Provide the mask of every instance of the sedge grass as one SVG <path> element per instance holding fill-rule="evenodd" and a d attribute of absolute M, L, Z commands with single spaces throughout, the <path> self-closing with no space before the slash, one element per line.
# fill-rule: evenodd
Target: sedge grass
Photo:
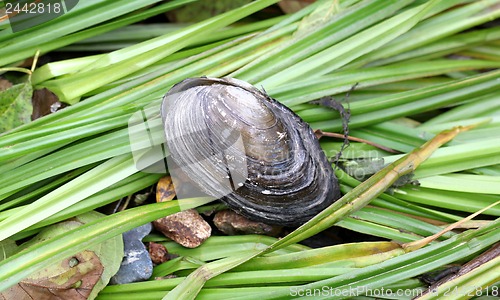
<path fill-rule="evenodd" d="M 127 130 L 128 120 L 132 113 L 159 100 L 169 87 L 186 77 L 231 75 L 265 88 L 268 93 L 300 113 L 315 128 L 333 132 L 342 128 L 336 113 L 307 103 L 319 97 L 334 95 L 337 99 L 359 82 L 351 97 L 351 134 L 406 153 L 433 138 L 441 130 L 455 126 L 481 124 L 468 133 L 463 133 L 434 154 L 416 170 L 415 177 L 422 180 L 422 187 L 398 187 L 393 194 L 381 193 L 371 201 L 371 206 L 345 216 L 338 225 L 377 236 L 407 242 L 433 234 L 443 225 L 459 220 L 467 212 L 474 212 L 499 199 L 494 185 L 499 172 L 498 131 L 498 58 L 495 54 L 497 29 L 471 29 L 499 16 L 499 9 L 492 0 L 472 1 L 340 1 L 339 6 L 329 7 L 330 1 L 321 1 L 292 15 L 248 28 L 244 36 L 227 26 L 243 16 L 275 2 L 262 0 L 225 15 L 108 53 L 52 63 L 33 72 L 33 80 L 37 86 L 46 86 L 68 102 L 82 101 L 61 111 L 17 128 L 0 136 L 1 185 L 0 237 L 20 240 L 53 223 L 96 208 L 151 185 L 160 175 L 139 173 L 129 154 Z M 198 259 L 167 268 L 196 279 L 195 284 L 177 279 L 147 282 L 115 287 L 127 289 L 128 299 L 161 299 L 168 290 L 146 291 L 142 287 L 165 284 L 177 290 L 166 297 L 173 297 L 184 288 L 192 298 L 198 288 L 202 298 L 239 297 L 288 298 L 292 288 L 318 288 L 325 286 L 343 290 L 352 287 L 389 287 L 399 282 L 413 283 L 416 276 L 445 264 L 468 259 L 498 240 L 498 222 L 490 219 L 500 214 L 497 206 L 484 213 L 476 223 L 483 226 L 460 234 L 448 233 L 428 247 L 390 259 L 386 257 L 371 266 L 346 266 L 321 275 L 304 264 L 304 276 L 279 278 L 285 275 L 256 269 L 249 273 L 223 272 L 239 265 L 270 245 L 263 245 L 260 250 L 239 248 L 228 251 L 230 245 L 245 244 L 225 236 L 213 241 L 226 246 L 226 256 L 214 257 L 213 263 Z M 37 46 L 45 52 L 114 30 L 190 1 L 174 1 L 129 14 L 134 8 L 110 0 L 82 4 L 74 13 L 23 33 L 0 32 L 0 45 L 6 45 L 7 38 L 14 41 L 9 47 L 0 47 L 0 66 L 9 65 L 33 55 Z M 93 237 L 89 242 L 74 232 L 37 247 L 40 257 L 21 252 L 0 263 L 2 289 L 43 266 L 56 261 L 60 255 L 79 252 L 89 243 L 96 243 L 160 216 L 174 212 L 180 208 L 156 211 L 157 205 L 146 205 L 138 209 L 113 215 L 82 229 Z M 382 157 L 390 163 L 401 157 L 384 151 L 354 146 L 350 157 Z M 202 265 L 205 271 L 223 274 L 206 282 L 189 272 Z M 344 194 L 360 184 L 354 178 L 339 176 Z M 113 8 L 114 21 L 99 13 L 84 25 L 85 16 L 104 8 Z M 338 142 L 322 141 L 323 147 L 332 158 L 340 148 Z M 116 299 L 125 296 L 109 287 L 102 292 L 101 299 Z M 292 253 L 312 251 L 293 243 L 272 253 L 295 247 Z M 36 30 L 48 30 L 60 26 L 48 40 Z M 470 275 L 453 284 L 467 284 L 481 276 Z M 470 55 L 472 60 L 454 60 L 449 54 Z M 241 282 L 253 275 L 255 287 L 246 287 Z M 224 280 L 231 281 L 232 288 L 221 286 Z M 424 112 L 435 115 L 419 121 Z M 368 35 L 379 39 L 369 45 Z M 413 285 L 414 291 L 421 291 L 422 285 Z M 200 206 L 204 201 L 193 202 L 189 205 Z M 489 267 L 485 265 L 484 274 L 491 274 Z M 489 275 L 480 283 L 487 286 Z M 169 244 L 174 251 L 183 251 Z"/>

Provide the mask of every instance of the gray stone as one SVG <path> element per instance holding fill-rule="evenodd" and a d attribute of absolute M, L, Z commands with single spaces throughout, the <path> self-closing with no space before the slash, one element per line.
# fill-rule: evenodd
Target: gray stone
<path fill-rule="evenodd" d="M 144 225 L 133 229 L 127 232 L 123 233 L 124 251 L 124 256 L 119 271 L 111 278 L 110 283 L 113 284 L 122 284 L 147 280 L 151 277 L 153 269 L 153 265 L 148 251 L 142 241 L 145 236 L 151 232 L 152 228 L 151 222 Z"/>

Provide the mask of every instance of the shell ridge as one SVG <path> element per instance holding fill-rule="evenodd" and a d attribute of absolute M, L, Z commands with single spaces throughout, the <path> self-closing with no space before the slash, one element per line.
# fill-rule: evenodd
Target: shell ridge
<path fill-rule="evenodd" d="M 171 155 L 175 157 L 174 161 L 186 169 L 188 177 L 203 191 L 211 196 L 218 197 L 232 209 L 252 219 L 269 223 L 285 225 L 297 225 L 308 220 L 340 197 L 339 186 L 333 170 L 309 125 L 298 116 L 293 111 L 254 86 L 237 79 L 204 77 L 187 79 L 173 86 L 164 98 L 161 109 L 167 141 L 172 142 L 172 131 L 179 131 L 179 137 L 172 146 Z M 167 110 L 166 100 L 169 96 L 176 97 L 171 104 L 179 107 Z"/>

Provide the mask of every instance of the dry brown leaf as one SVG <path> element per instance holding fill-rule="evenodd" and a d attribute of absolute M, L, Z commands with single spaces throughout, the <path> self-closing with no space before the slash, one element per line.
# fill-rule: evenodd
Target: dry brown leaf
<path fill-rule="evenodd" d="M 5 300 L 59 300 L 83 300 L 87 299 L 95 285 L 99 280 L 103 272 L 103 267 L 97 255 L 92 251 L 85 250 L 71 257 L 65 259 L 60 263 L 53 265 L 42 270 L 23 280 L 17 284 L 0 293 L 0 299 Z"/>
<path fill-rule="evenodd" d="M 157 186 L 156 198 L 156 202 L 164 202 L 169 201 L 175 198 L 176 194 L 171 176 L 165 176 L 167 177 L 163 177 L 158 181 Z"/>
<path fill-rule="evenodd" d="M 35 120 L 41 117 L 52 113 L 58 110 L 62 105 L 59 101 L 58 97 L 53 93 L 44 87 L 43 89 L 35 90 L 33 94 L 32 102 L 33 106 L 33 111 L 31 117 L 32 120 Z"/>

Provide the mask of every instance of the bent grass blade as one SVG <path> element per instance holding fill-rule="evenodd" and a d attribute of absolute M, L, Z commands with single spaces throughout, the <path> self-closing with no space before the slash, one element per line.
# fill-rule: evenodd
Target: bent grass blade
<path fill-rule="evenodd" d="M 473 126 L 466 127 L 457 127 L 442 132 L 418 148 L 396 161 L 390 164 L 345 195 L 337 201 L 287 236 L 263 250 L 255 250 L 252 254 L 237 255 L 213 262 L 204 265 L 193 272 L 175 288 L 166 295 L 162 300 L 179 299 L 194 299 L 206 282 L 210 279 L 243 263 L 254 257 L 271 252 L 291 244 L 298 242 L 319 232 L 331 226 L 345 217 L 367 205 L 371 200 L 381 194 L 397 180 L 401 176 L 412 172 L 438 148 L 451 140 L 460 133 L 473 128 Z"/>

